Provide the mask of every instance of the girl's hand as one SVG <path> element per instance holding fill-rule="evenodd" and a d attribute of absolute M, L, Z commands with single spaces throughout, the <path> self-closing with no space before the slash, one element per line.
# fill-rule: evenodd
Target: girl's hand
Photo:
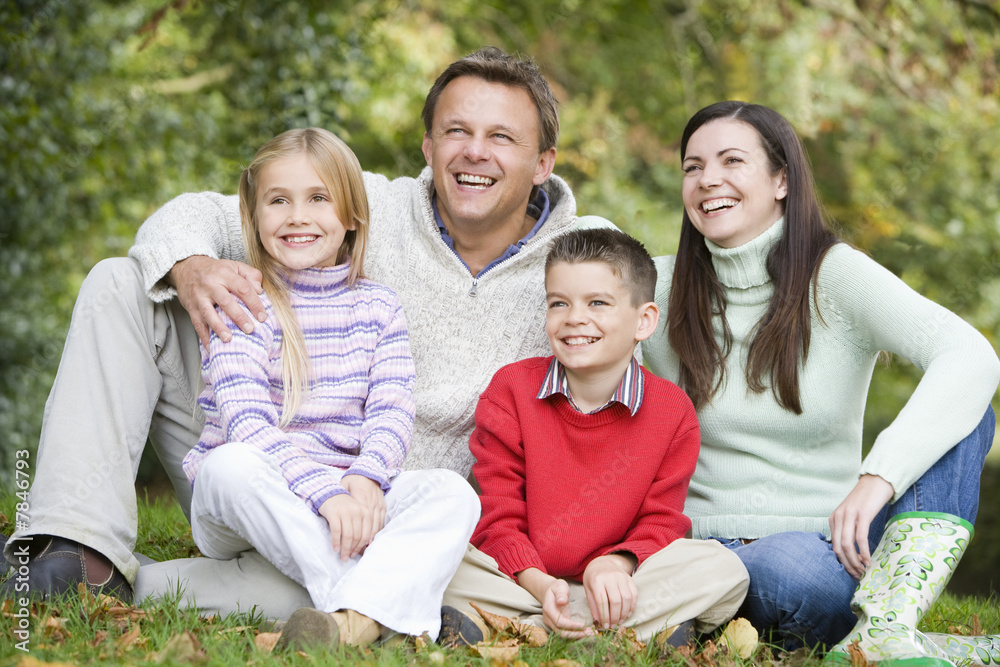
<path fill-rule="evenodd" d="M 366 547 L 378 532 L 384 527 L 386 508 L 384 492 L 378 483 L 366 477 L 359 475 L 345 475 L 341 480 L 341 484 L 358 503 L 368 511 L 366 528 L 368 529 L 364 543 Z"/>
<path fill-rule="evenodd" d="M 634 570 L 636 562 L 630 554 L 616 554 L 600 556 L 589 563 L 583 574 L 583 583 L 592 616 L 597 625 L 605 629 L 618 625 L 630 617 L 634 611 L 638 598 L 638 591 L 631 574 Z"/>
<path fill-rule="evenodd" d="M 344 562 L 361 553 L 368 542 L 363 540 L 366 534 L 365 524 L 368 520 L 370 529 L 370 512 L 349 494 L 338 494 L 326 500 L 319 508 L 319 514 L 327 520 L 331 533 L 332 545 L 335 552 L 339 553 Z"/>
<path fill-rule="evenodd" d="M 860 579 L 871 561 L 868 537 L 871 522 L 881 509 L 890 501 L 894 494 L 893 486 L 878 475 L 862 475 L 855 487 L 833 513 L 829 519 L 833 549 L 842 565 L 856 579 Z"/>

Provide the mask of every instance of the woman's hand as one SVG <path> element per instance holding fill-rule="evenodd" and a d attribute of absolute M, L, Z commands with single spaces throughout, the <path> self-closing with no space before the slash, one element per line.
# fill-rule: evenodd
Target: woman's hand
<path fill-rule="evenodd" d="M 868 539 L 870 524 L 879 511 L 890 501 L 894 494 L 893 486 L 878 475 L 862 475 L 855 487 L 833 513 L 829 519 L 833 549 L 842 565 L 856 579 L 860 579 L 871 560 Z"/>
<path fill-rule="evenodd" d="M 589 563 L 583 574 L 583 583 L 592 616 L 597 625 L 605 629 L 618 625 L 630 617 L 634 611 L 638 597 L 638 591 L 631 575 L 635 568 L 636 561 L 632 555 L 615 553 L 596 558 Z"/>
<path fill-rule="evenodd" d="M 366 518 L 370 532 L 367 533 L 367 538 L 364 542 L 364 546 L 368 545 L 374 537 L 384 526 L 386 511 L 385 494 L 378 482 L 363 476 L 354 474 L 342 476 L 341 484 L 355 500 L 359 502 L 366 509 L 368 514 Z"/>
<path fill-rule="evenodd" d="M 234 296 L 238 296 L 257 319 L 262 322 L 266 314 L 263 305 L 258 296 L 262 291 L 262 275 L 260 271 L 246 264 L 230 260 L 214 259 L 206 256 L 194 255 L 174 264 L 166 279 L 177 289 L 179 302 L 187 310 L 197 334 L 206 348 L 209 344 L 209 329 L 213 330 L 223 342 L 228 342 L 232 334 L 216 312 L 216 304 L 246 333 L 253 332 L 254 324 Z"/>

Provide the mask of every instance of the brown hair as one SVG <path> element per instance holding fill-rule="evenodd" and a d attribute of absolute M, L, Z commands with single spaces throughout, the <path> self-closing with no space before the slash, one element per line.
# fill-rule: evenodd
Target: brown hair
<path fill-rule="evenodd" d="M 809 349 L 811 320 L 809 302 L 810 284 L 816 299 L 814 280 L 826 251 L 839 241 L 829 229 L 817 198 L 811 168 L 798 136 L 785 118 L 768 107 L 730 100 L 704 107 L 689 120 L 681 139 L 681 162 L 692 134 L 705 124 L 718 119 L 743 122 L 756 130 L 766 154 L 772 176 L 785 169 L 788 194 L 784 201 L 784 232 L 767 257 L 767 269 L 775 287 L 767 310 L 757 324 L 750 344 L 745 374 L 749 388 L 758 394 L 766 390 L 765 375 L 779 405 L 797 414 L 802 413 L 799 389 L 799 364 L 805 362 Z M 668 306 L 668 339 L 680 362 L 680 383 L 698 409 L 705 405 L 723 384 L 726 359 L 732 347 L 732 334 L 725 317 L 726 306 L 724 289 L 717 277 L 703 236 L 694 226 L 685 211 Z M 714 335 L 713 315 L 721 318 L 723 334 L 721 344 Z"/>
<path fill-rule="evenodd" d="M 553 265 L 562 262 L 573 264 L 587 262 L 599 262 L 607 264 L 615 276 L 622 280 L 629 292 L 632 306 L 637 307 L 654 300 L 657 272 L 653 260 L 640 242 L 628 235 L 617 230 L 605 228 L 597 228 L 574 231 L 561 235 L 553 242 L 546 259 L 545 268 L 546 274 Z"/>
<path fill-rule="evenodd" d="M 336 258 L 338 265 L 350 258 L 350 267 L 346 283 L 352 286 L 364 276 L 363 265 L 368 236 L 369 207 L 359 161 L 349 147 L 333 133 L 319 127 L 286 131 L 265 144 L 242 174 L 239 185 L 239 196 L 243 238 L 248 263 L 263 273 L 262 287 L 269 297 L 282 330 L 282 378 L 286 397 L 279 425 L 286 426 L 297 410 L 311 374 L 311 369 L 302 332 L 290 303 L 284 267 L 268 254 L 260 240 L 257 204 L 257 191 L 261 170 L 273 161 L 305 154 L 335 202 L 338 216 L 346 226 L 353 222 L 353 229 L 348 229 Z"/>
<path fill-rule="evenodd" d="M 486 81 L 523 89 L 529 94 L 536 108 L 539 119 L 539 154 L 556 147 L 559 131 L 559 121 L 556 100 L 548 84 L 535 64 L 529 59 L 521 59 L 508 54 L 499 48 L 490 46 L 481 49 L 451 64 L 435 81 L 428 94 L 421 114 L 427 134 L 431 133 L 436 105 L 446 86 L 455 79 L 464 76 L 476 77 Z"/>

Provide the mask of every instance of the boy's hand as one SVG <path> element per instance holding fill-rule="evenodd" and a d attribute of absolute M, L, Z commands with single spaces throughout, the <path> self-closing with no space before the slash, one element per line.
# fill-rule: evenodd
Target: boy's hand
<path fill-rule="evenodd" d="M 384 527 L 386 508 L 384 492 L 378 483 L 364 476 L 351 474 L 343 476 L 340 483 L 348 492 L 356 500 L 368 511 L 368 520 L 370 524 L 370 533 L 363 545 L 367 546 L 378 532 Z"/>
<path fill-rule="evenodd" d="M 542 604 L 544 624 L 554 632 L 562 636 L 575 639 L 593 635 L 594 631 L 591 627 L 571 618 L 569 606 L 569 584 L 564 580 L 555 578 L 536 568 L 527 568 L 517 574 L 518 584 L 529 592 Z"/>
<path fill-rule="evenodd" d="M 638 591 L 631 575 L 635 567 L 636 561 L 630 554 L 610 554 L 594 559 L 586 568 L 583 575 L 583 583 L 591 613 L 597 626 L 606 629 L 618 625 L 630 617 L 634 611 L 638 597 Z"/>
<path fill-rule="evenodd" d="M 341 557 L 344 562 L 361 553 L 368 541 L 364 541 L 365 533 L 365 524 L 366 520 L 370 522 L 370 511 L 348 494 L 338 494 L 326 500 L 319 508 L 319 514 L 327 520 L 330 528 L 333 548 Z"/>

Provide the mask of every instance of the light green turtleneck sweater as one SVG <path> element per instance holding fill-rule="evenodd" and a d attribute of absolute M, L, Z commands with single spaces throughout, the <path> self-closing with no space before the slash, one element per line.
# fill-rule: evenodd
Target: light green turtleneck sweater
<path fill-rule="evenodd" d="M 693 519 L 693 537 L 756 538 L 783 531 L 818 531 L 829 535 L 828 517 L 855 485 L 860 474 L 877 474 L 892 484 L 897 499 L 926 469 L 977 426 L 1000 380 L 1000 361 L 984 337 L 954 314 L 923 297 L 864 254 L 840 243 L 827 252 L 818 276 L 820 322 L 812 299 L 812 327 L 808 361 L 800 371 L 802 416 L 781 408 L 770 391 L 755 395 L 747 387 L 744 370 L 753 329 L 765 311 L 774 289 L 765 267 L 766 256 L 783 231 L 781 220 L 757 238 L 738 248 L 726 249 L 706 240 L 717 275 L 726 289 L 726 316 L 734 338 L 723 388 L 698 413 L 702 434 L 702 447 L 684 511 Z M 882 349 L 904 357 L 924 371 L 923 378 L 896 420 L 879 435 L 866 460 L 861 460 L 863 412 L 876 357 Z M 656 333 L 642 345 L 645 362 L 654 373 L 677 383 L 680 365 L 668 343 L 664 316 Z M 656 258 L 659 275 L 655 299 L 666 314 L 675 257 Z M 719 321 L 714 329 L 721 340 Z"/>

